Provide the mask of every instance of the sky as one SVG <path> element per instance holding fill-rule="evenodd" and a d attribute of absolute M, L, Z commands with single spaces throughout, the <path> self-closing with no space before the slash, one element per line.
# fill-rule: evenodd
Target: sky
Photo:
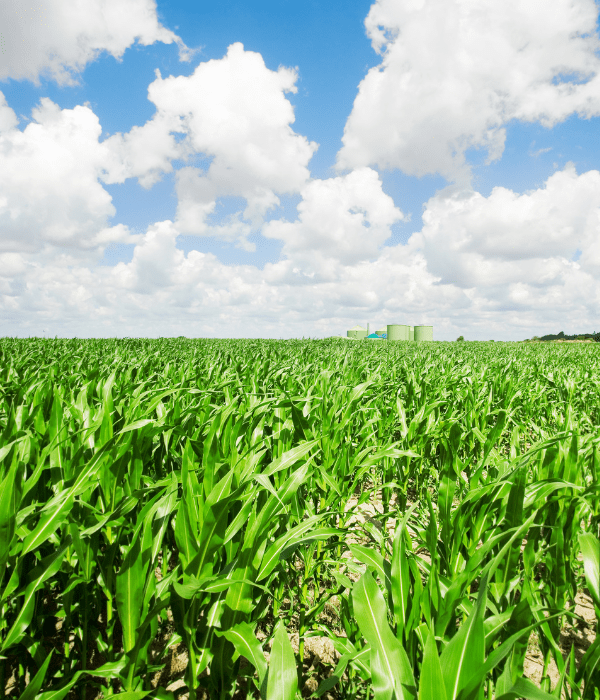
<path fill-rule="evenodd" d="M 568 334 L 600 331 L 600 6 L 590 0 L 348 0 L 4 0 L 0 5 L 0 337 L 111 338 L 115 337 L 320 338 L 343 334 L 357 324 L 374 329 L 390 324 L 432 325 L 434 340 L 517 340 L 563 331 Z"/>

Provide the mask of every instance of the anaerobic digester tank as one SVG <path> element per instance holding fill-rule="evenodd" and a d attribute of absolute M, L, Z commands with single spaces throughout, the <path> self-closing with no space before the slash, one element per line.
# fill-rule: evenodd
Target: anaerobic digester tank
<path fill-rule="evenodd" d="M 407 325 L 395 324 L 387 324 L 387 340 L 398 340 L 405 341 L 409 340 L 409 328 Z"/>
<path fill-rule="evenodd" d="M 433 341 L 433 330 L 432 326 L 422 325 L 420 326 L 415 326 L 414 331 L 414 337 L 415 341 Z"/>
<path fill-rule="evenodd" d="M 347 331 L 347 337 L 358 339 L 364 339 L 367 335 L 367 331 L 363 328 L 359 326 L 355 326 L 355 327 Z"/>

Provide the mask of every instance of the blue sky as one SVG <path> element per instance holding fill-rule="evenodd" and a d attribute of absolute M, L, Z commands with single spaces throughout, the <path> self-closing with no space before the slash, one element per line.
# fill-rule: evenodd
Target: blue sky
<path fill-rule="evenodd" d="M 6 167 L 0 177 L 0 329 L 8 336 L 110 337 L 119 336 L 293 337 L 338 335 L 356 324 L 423 323 L 434 326 L 434 339 L 518 340 L 549 332 L 589 332 L 600 328 L 600 101 L 598 7 L 590 0 L 551 0 L 552 10 L 541 22 L 535 2 L 425 0 L 361 2 L 129 2 L 89 0 L 79 15 L 66 0 L 7 1 L 0 10 L 0 146 Z"/>

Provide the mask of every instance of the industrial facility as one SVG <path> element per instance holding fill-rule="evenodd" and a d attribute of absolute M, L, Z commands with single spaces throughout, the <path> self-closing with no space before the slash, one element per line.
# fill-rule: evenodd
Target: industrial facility
<path fill-rule="evenodd" d="M 389 324 L 371 334 L 369 331 L 369 323 L 366 329 L 358 325 L 347 331 L 347 337 L 352 339 L 385 340 L 415 341 L 417 342 L 433 340 L 433 327 L 426 325 L 411 326 L 400 324 Z"/>

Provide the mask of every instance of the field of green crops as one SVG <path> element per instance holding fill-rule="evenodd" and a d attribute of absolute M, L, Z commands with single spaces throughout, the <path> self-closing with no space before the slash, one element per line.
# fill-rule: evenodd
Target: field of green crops
<path fill-rule="evenodd" d="M 503 343 L 350 343 L 346 341 L 188 340 L 26 340 L 3 338 L 0 349 L 0 696 L 23 700 L 89 700 L 116 695 L 122 700 L 233 699 L 291 700 L 303 697 L 391 700 L 495 700 L 600 697 L 600 638 L 595 638 L 600 605 L 599 484 L 600 346 Z"/>

